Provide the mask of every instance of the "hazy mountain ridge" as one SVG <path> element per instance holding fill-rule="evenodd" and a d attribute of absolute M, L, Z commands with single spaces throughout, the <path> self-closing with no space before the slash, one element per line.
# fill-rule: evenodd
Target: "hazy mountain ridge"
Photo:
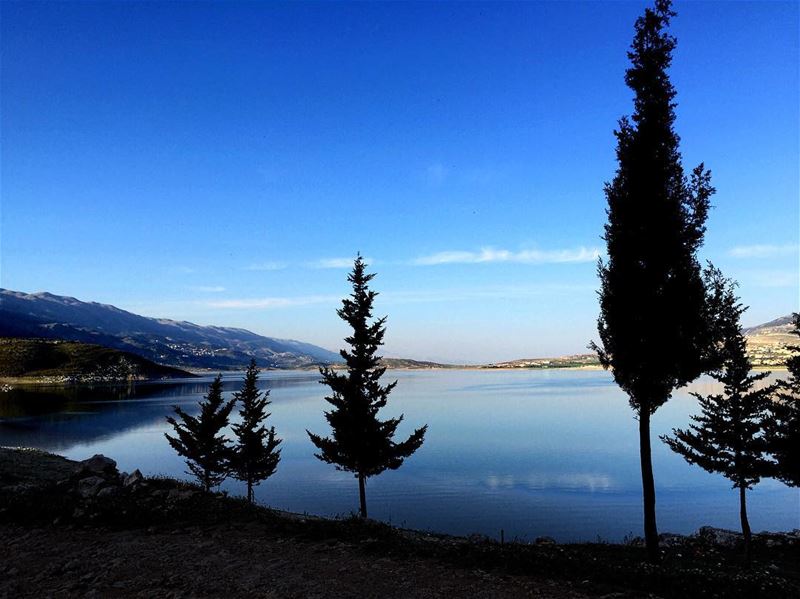
<path fill-rule="evenodd" d="M 800 338 L 793 333 L 792 314 L 756 326 L 744 329 L 747 340 L 748 352 L 754 365 L 758 367 L 783 367 L 788 357 L 792 356 L 792 351 L 787 347 L 800 345 Z"/>
<path fill-rule="evenodd" d="M 0 338 L 0 377 L 19 379 L 34 379 L 39 382 L 62 383 L 114 383 L 124 381 L 182 378 L 195 376 L 187 372 L 171 367 L 159 365 L 138 355 L 97 345 L 78 342 L 43 339 Z"/>
<path fill-rule="evenodd" d="M 792 353 L 787 346 L 800 345 L 800 338 L 793 334 L 792 315 L 790 314 L 762 324 L 743 329 L 747 342 L 748 353 L 754 367 L 784 367 L 787 359 Z M 595 353 L 555 357 L 533 358 L 527 358 L 489 364 L 485 368 L 528 368 L 537 369 L 562 368 L 599 367 L 600 363 Z"/>
<path fill-rule="evenodd" d="M 495 363 L 489 364 L 482 367 L 486 368 L 522 368 L 537 369 L 568 368 L 599 367 L 600 364 L 596 354 L 578 354 L 558 357 L 531 358 L 527 358 Z"/>
<path fill-rule="evenodd" d="M 130 352 L 157 363 L 185 367 L 223 369 L 241 367 L 255 356 L 260 366 L 281 368 L 333 363 L 342 361 L 338 354 L 304 342 L 265 337 L 244 329 L 213 326 L 202 326 L 191 322 L 145 317 L 123 310 L 111 305 L 82 301 L 72 297 L 60 296 L 45 292 L 32 294 L 0 289 L 0 337 L 34 337 L 85 342 Z"/>

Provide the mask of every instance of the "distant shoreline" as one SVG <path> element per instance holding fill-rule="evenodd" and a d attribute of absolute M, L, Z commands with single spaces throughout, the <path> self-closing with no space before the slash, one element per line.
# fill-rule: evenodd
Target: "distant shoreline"
<path fill-rule="evenodd" d="M 26 387 L 30 386 L 75 387 L 89 386 L 106 387 L 116 387 L 139 384 L 166 384 L 181 381 L 191 382 L 192 378 L 151 378 L 122 381 L 94 381 L 90 380 L 62 381 L 48 380 L 49 377 L 42 378 L 32 377 L 0 377 L 0 399 L 3 391 L 8 391 L 3 386 L 17 386 Z M 386 372 L 397 371 L 407 372 L 442 371 L 500 371 L 507 372 L 512 371 L 527 372 L 576 371 L 595 372 L 604 370 L 602 366 L 597 365 L 575 366 L 531 367 L 521 367 L 505 366 L 499 367 L 480 365 L 476 366 L 468 365 L 446 365 L 429 367 L 388 367 Z M 205 370 L 194 369 L 187 371 L 196 377 L 213 376 L 218 373 L 227 374 L 235 374 L 245 370 L 221 370 L 213 369 Z M 304 367 L 302 368 L 264 368 L 261 372 L 315 372 L 317 367 Z M 766 367 L 760 366 L 751 369 L 756 372 L 787 372 L 786 366 Z"/>

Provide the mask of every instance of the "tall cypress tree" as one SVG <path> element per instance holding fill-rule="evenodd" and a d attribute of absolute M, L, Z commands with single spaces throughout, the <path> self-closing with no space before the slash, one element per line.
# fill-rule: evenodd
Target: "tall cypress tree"
<path fill-rule="evenodd" d="M 790 486 L 796 487 L 800 486 L 800 346 L 789 346 L 794 353 L 787 361 L 788 378 L 780 382 L 776 399 L 771 406 L 771 414 L 769 431 L 770 445 L 770 451 L 777 461 L 775 476 Z M 800 313 L 793 313 L 794 334 L 800 337 Z"/>
<path fill-rule="evenodd" d="M 759 482 L 761 478 L 773 474 L 773 463 L 767 458 L 768 444 L 766 434 L 767 418 L 775 385 L 759 386 L 758 382 L 771 374 L 767 372 L 751 375 L 752 365 L 746 353 L 746 343 L 739 320 L 744 309 L 729 288 L 721 317 L 727 332 L 722 349 L 723 367 L 711 376 L 724 385 L 724 393 L 705 396 L 693 392 L 701 407 L 701 414 L 693 417 L 688 430 L 673 429 L 673 436 L 661 436 L 671 449 L 684 457 L 689 463 L 696 464 L 709 472 L 722 473 L 739 490 L 741 527 L 744 538 L 746 561 L 750 561 L 751 545 L 751 532 L 747 516 L 746 491 Z"/>
<path fill-rule="evenodd" d="M 386 369 L 380 366 L 380 356 L 375 354 L 384 340 L 386 316 L 371 322 L 373 302 L 378 293 L 369 289 L 368 283 L 376 275 L 365 273 L 366 265 L 359 254 L 348 277 L 354 292 L 344 299 L 337 313 L 352 329 L 352 334 L 344 340 L 351 348 L 339 351 L 348 368 L 344 374 L 329 368 L 319 369 L 323 379 L 321 383 L 330 387 L 331 394 L 325 398 L 334 408 L 324 414 L 332 430 L 332 437 L 322 437 L 307 431 L 312 442 L 320 452 L 314 456 L 327 463 L 334 464 L 338 470 L 353 472 L 359 480 L 360 517 L 367 518 L 365 484 L 367 479 L 389 469 L 396 469 L 422 445 L 427 425 L 417 429 L 404 441 L 397 443 L 392 439 L 403 417 L 381 420 L 378 416 L 379 410 L 386 406 L 388 397 L 398 381 L 382 386 L 379 381 Z"/>
<path fill-rule="evenodd" d="M 264 424 L 270 415 L 265 410 L 270 403 L 268 390 L 262 393 L 257 387 L 259 371 L 253 358 L 247 370 L 241 391 L 234 394 L 234 400 L 240 404 L 239 412 L 242 422 L 231 427 L 237 439 L 230 456 L 230 469 L 233 477 L 247 484 L 247 501 L 254 502 L 253 487 L 266 479 L 274 473 L 280 460 L 280 450 L 278 446 L 282 440 L 276 437 L 274 426 L 267 429 Z"/>
<path fill-rule="evenodd" d="M 174 410 L 180 422 L 171 416 L 167 417 L 167 422 L 174 427 L 175 437 L 165 433 L 165 437 L 178 454 L 184 457 L 190 472 L 197 478 L 207 492 L 225 479 L 228 469 L 229 446 L 226 437 L 219 433 L 228 425 L 229 417 L 234 405 L 234 399 L 227 402 L 223 401 L 221 375 L 218 375 L 210 385 L 208 393 L 200 403 L 200 414 L 196 418 L 184 412 L 181 408 L 176 406 Z"/>
<path fill-rule="evenodd" d="M 639 422 L 640 462 L 643 482 L 644 528 L 648 556 L 651 561 L 658 560 L 658 537 L 655 512 L 655 490 L 651 460 L 650 419 L 653 413 L 670 398 L 673 390 L 689 383 L 707 369 L 712 346 L 707 289 L 696 254 L 703 241 L 710 196 L 714 193 L 709 173 L 701 163 L 687 179 L 682 166 L 678 136 L 674 130 L 676 93 L 668 75 L 676 39 L 666 31 L 673 15 L 670 0 L 658 0 L 635 22 L 635 34 L 628 56 L 631 62 L 624 79 L 635 93 L 633 117 L 620 119 L 616 132 L 618 166 L 614 179 L 605 186 L 608 219 L 604 234 L 608 257 L 598 268 L 601 284 L 598 329 L 602 347 L 592 344 L 605 368 L 610 368 L 618 385 L 625 391 Z"/>

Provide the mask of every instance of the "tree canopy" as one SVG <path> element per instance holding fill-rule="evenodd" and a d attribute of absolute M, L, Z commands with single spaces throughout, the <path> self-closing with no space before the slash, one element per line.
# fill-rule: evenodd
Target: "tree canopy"
<path fill-rule="evenodd" d="M 624 79 L 635 95 L 633 116 L 621 118 L 616 132 L 618 168 L 612 181 L 606 184 L 607 220 L 604 231 L 608 258 L 597 267 L 601 284 L 598 329 L 601 345 L 592 344 L 603 366 L 612 370 L 615 381 L 626 393 L 639 421 L 640 452 L 643 487 L 645 537 L 650 560 L 659 559 L 649 427 L 650 416 L 669 399 L 674 389 L 691 382 L 715 363 L 713 303 L 709 298 L 716 270 L 704 276 L 696 253 L 702 244 L 713 189 L 709 171 L 700 163 L 687 178 L 683 169 L 678 136 L 674 129 L 676 92 L 668 74 L 677 40 L 667 30 L 674 14 L 670 0 L 658 0 L 635 22 L 635 34 L 628 56 L 631 63 Z"/>
<path fill-rule="evenodd" d="M 328 367 L 320 369 L 324 384 L 332 391 L 325 399 L 333 408 L 324 414 L 331 427 L 331 437 L 325 437 L 308 432 L 310 439 L 319 451 L 314 455 L 321 460 L 334 465 L 337 469 L 355 473 L 359 479 L 361 516 L 367 517 L 364 487 L 365 479 L 389 469 L 396 469 L 423 444 L 427 425 L 417 429 L 407 438 L 399 442 L 394 441 L 395 433 L 404 416 L 380 420 L 379 411 L 386 406 L 389 395 L 398 382 L 382 385 L 380 381 L 385 371 L 377 352 L 384 339 L 386 317 L 378 318 L 371 322 L 374 300 L 377 295 L 368 285 L 375 275 L 366 273 L 366 265 L 359 254 L 347 279 L 352 285 L 352 293 L 342 301 L 342 306 L 336 313 L 351 327 L 352 333 L 344 339 L 350 348 L 339 351 L 347 366 L 344 373 Z"/>
<path fill-rule="evenodd" d="M 788 378 L 780 383 L 776 399 L 771 406 L 771 415 L 769 432 L 770 444 L 770 450 L 777 462 L 775 476 L 788 485 L 796 487 L 800 486 L 800 346 L 791 346 L 788 348 L 794 352 L 787 361 Z M 800 337 L 800 313 L 793 313 L 794 334 Z"/>
<path fill-rule="evenodd" d="M 207 491 L 218 485 L 226 478 L 228 471 L 229 443 L 226 437 L 220 432 L 229 424 L 229 416 L 236 400 L 232 399 L 227 402 L 223 401 L 221 375 L 217 375 L 210 385 L 208 393 L 199 404 L 201 413 L 196 417 L 191 416 L 177 406 L 173 409 L 178 419 L 171 416 L 167 417 L 167 422 L 174 428 L 175 436 L 165 435 L 170 445 L 185 459 L 190 472 L 196 477 Z"/>
<path fill-rule="evenodd" d="M 234 400 L 240 405 L 239 412 L 241 422 L 231 426 L 235 436 L 235 443 L 230 455 L 230 469 L 233 477 L 246 483 L 248 501 L 253 502 L 253 487 L 270 477 L 275 472 L 280 459 L 280 451 L 278 447 L 281 442 L 276 436 L 274 427 L 266 428 L 265 423 L 270 415 L 266 410 L 269 403 L 269 391 L 260 392 L 257 387 L 259 372 L 255 360 L 251 358 L 241 390 L 234 394 Z"/>

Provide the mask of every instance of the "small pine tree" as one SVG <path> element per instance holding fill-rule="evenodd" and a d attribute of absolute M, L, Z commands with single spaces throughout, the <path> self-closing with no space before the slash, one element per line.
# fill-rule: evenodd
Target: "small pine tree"
<path fill-rule="evenodd" d="M 777 462 L 775 476 L 790 486 L 796 487 L 800 486 L 800 346 L 790 346 L 789 349 L 795 353 L 787 360 L 788 379 L 779 382 L 777 397 L 771 406 L 771 413 L 769 430 L 770 452 Z M 794 334 L 800 337 L 800 313 L 793 313 Z"/>
<path fill-rule="evenodd" d="M 228 425 L 229 419 L 235 400 L 224 401 L 222 395 L 222 386 L 221 375 L 218 375 L 210 385 L 208 394 L 204 397 L 204 401 L 199 402 L 200 414 L 196 418 L 185 413 L 181 408 L 176 406 L 174 410 L 180 421 L 171 416 L 167 416 L 167 421 L 175 430 L 175 438 L 165 433 L 167 440 L 180 456 L 184 457 L 190 472 L 197 478 L 206 491 L 219 484 L 226 478 L 229 449 L 228 440 L 220 432 Z"/>
<path fill-rule="evenodd" d="M 672 450 L 681 455 L 690 463 L 696 464 L 709 472 L 720 473 L 733 482 L 733 487 L 739 489 L 741 527 L 744 538 L 746 560 L 749 564 L 751 549 L 751 533 L 747 515 L 746 491 L 773 472 L 773 464 L 767 457 L 768 445 L 765 433 L 768 411 L 775 385 L 759 386 L 755 384 L 771 374 L 767 372 L 751 375 L 752 365 L 746 353 L 746 343 L 739 321 L 740 316 L 744 309 L 729 288 L 721 319 L 727 324 L 727 334 L 722 350 L 724 358 L 722 369 L 711 376 L 724 385 L 724 393 L 705 396 L 693 392 L 700 405 L 701 414 L 693 417 L 688 430 L 673 429 L 673 436 L 660 437 Z"/>
<path fill-rule="evenodd" d="M 241 391 L 234 394 L 234 398 L 241 406 L 239 412 L 242 423 L 231 426 L 237 439 L 230 456 L 230 469 L 233 477 L 247 484 L 247 497 L 251 504 L 254 500 L 253 487 L 270 477 L 275 471 L 280 460 L 280 449 L 278 449 L 281 439 L 276 438 L 274 426 L 267 429 L 264 425 L 270 414 L 265 411 L 269 403 L 269 391 L 262 392 L 257 389 L 259 371 L 253 358 L 247 370 Z"/>
<path fill-rule="evenodd" d="M 396 469 L 422 445 L 427 425 L 417 429 L 404 441 L 397 443 L 392 440 L 403 417 L 380 420 L 377 412 L 387 404 L 387 398 L 398 382 L 382 386 L 379 381 L 385 370 L 376 354 L 378 347 L 383 344 L 386 316 L 371 322 L 373 301 L 377 294 L 367 287 L 374 274 L 365 274 L 366 265 L 359 254 L 348 278 L 353 287 L 352 299 L 345 298 L 337 314 L 350 325 L 353 331 L 345 340 L 350 346 L 350 351 L 344 349 L 339 352 L 348 365 L 345 375 L 328 368 L 319 369 L 323 379 L 321 383 L 330 387 L 332 394 L 325 399 L 335 408 L 324 414 L 332 429 L 332 437 L 322 437 L 307 431 L 312 442 L 320 451 L 314 456 L 327 463 L 334 464 L 338 470 L 354 472 L 359 482 L 360 516 L 367 518 L 365 480 L 388 469 Z"/>

